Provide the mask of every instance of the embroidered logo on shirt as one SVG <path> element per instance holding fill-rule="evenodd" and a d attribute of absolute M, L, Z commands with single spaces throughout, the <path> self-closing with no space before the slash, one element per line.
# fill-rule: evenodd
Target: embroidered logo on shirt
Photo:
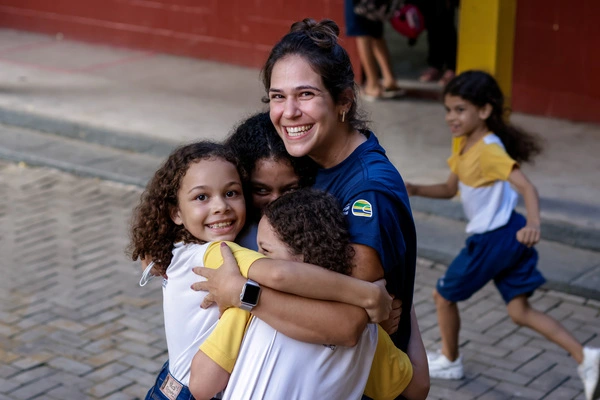
<path fill-rule="evenodd" d="M 352 207 L 352 214 L 356 216 L 368 217 L 372 217 L 372 208 L 371 204 L 367 201 L 362 199 L 360 200 L 355 201 Z"/>
<path fill-rule="evenodd" d="M 349 209 L 350 209 L 350 205 L 349 203 L 345 205 L 342 212 L 343 212 L 344 215 L 348 215 Z"/>

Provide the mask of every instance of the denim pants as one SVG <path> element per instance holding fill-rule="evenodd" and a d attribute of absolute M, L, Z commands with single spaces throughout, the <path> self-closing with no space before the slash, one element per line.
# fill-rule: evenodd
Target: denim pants
<path fill-rule="evenodd" d="M 195 400 L 188 387 L 179 382 L 169 373 L 168 360 L 163 366 L 156 380 L 155 384 L 148 392 L 145 398 L 147 400 Z"/>

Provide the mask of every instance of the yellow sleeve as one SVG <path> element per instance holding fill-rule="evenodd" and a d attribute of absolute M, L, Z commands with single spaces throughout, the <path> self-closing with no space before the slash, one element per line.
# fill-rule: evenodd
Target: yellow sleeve
<path fill-rule="evenodd" d="M 255 251 L 244 248 L 233 242 L 226 242 L 230 248 L 237 262 L 240 269 L 240 273 L 247 278 L 250 266 L 257 260 L 265 257 L 265 256 Z M 204 267 L 215 269 L 222 265 L 223 261 L 220 249 L 221 241 L 211 243 L 205 253 L 204 260 Z"/>
<path fill-rule="evenodd" d="M 461 150 L 464 145 L 464 137 L 452 138 L 452 154 L 447 160 L 448 165 L 452 173 L 457 174 L 458 164 Z"/>
<path fill-rule="evenodd" d="M 493 143 L 485 146 L 482 152 L 480 161 L 482 172 L 484 177 L 490 180 L 502 180 L 506 181 L 512 171 L 518 164 L 515 160 L 511 158 L 501 146 L 495 143 Z"/>
<path fill-rule="evenodd" d="M 407 355 L 395 346 L 388 334 L 378 324 L 378 341 L 369 376 L 364 392 L 365 395 L 375 400 L 393 400 L 404 391 L 412 379 L 413 373 L 412 365 Z"/>
<path fill-rule="evenodd" d="M 220 366 L 229 373 L 231 373 L 239 352 L 244 335 L 251 317 L 249 312 L 236 308 L 229 308 L 222 315 L 213 331 L 200 346 L 200 350 L 204 352 L 209 357 Z"/>
<path fill-rule="evenodd" d="M 251 316 L 249 312 L 236 308 L 229 308 L 222 315 L 213 331 L 206 339 L 200 347 L 203 352 L 230 374 L 236 361 L 247 326 Z M 262 254 L 242 247 L 232 242 L 226 242 L 236 259 L 242 275 L 247 278 L 249 269 L 253 262 L 264 257 Z M 213 242 L 209 246 L 205 253 L 204 264 L 206 267 L 216 269 L 222 265 L 223 260 L 220 249 L 221 242 Z"/>

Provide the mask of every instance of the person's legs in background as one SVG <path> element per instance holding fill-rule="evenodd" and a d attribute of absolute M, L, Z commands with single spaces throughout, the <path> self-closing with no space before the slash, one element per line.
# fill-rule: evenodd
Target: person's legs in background
<path fill-rule="evenodd" d="M 411 2 L 418 7 L 422 14 L 426 24 L 428 45 L 428 56 L 427 61 L 429 68 L 423 72 L 419 79 L 421 82 L 428 82 L 439 81 L 443 85 L 447 84 L 454 76 L 456 65 L 457 37 L 455 22 L 455 14 L 458 4 L 457 0 L 415 0 Z"/>
<path fill-rule="evenodd" d="M 356 38 L 357 48 L 361 64 L 365 77 L 363 84 L 363 92 L 365 98 L 372 99 L 383 97 L 393 97 L 399 91 L 393 71 L 389 51 L 383 35 L 383 22 L 375 21 L 359 16 L 354 13 L 352 0 L 344 0 L 345 12 L 346 32 L 347 36 Z M 380 73 L 383 80 L 383 86 L 380 82 Z"/>
<path fill-rule="evenodd" d="M 372 45 L 373 52 L 379 66 L 383 80 L 383 86 L 384 92 L 395 91 L 399 89 L 397 85 L 395 76 L 393 72 L 392 67 L 389 50 L 384 37 L 374 38 Z"/>
<path fill-rule="evenodd" d="M 369 36 L 357 36 L 356 38 L 357 48 L 362 68 L 365 76 L 365 80 L 363 83 L 363 90 L 365 95 L 373 97 L 380 97 L 382 93 L 381 88 L 379 84 L 377 63 L 373 49 L 373 43 L 375 39 Z"/>

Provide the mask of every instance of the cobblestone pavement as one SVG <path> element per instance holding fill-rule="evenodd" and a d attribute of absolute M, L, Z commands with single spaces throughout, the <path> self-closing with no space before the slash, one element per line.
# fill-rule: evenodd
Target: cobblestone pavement
<path fill-rule="evenodd" d="M 143 397 L 167 355 L 163 334 L 160 285 L 155 281 L 145 288 L 138 287 L 139 267 L 126 258 L 127 229 L 130 213 L 140 194 L 139 188 L 88 178 L 83 178 L 44 168 L 33 168 L 0 162 L 0 273 L 3 278 L 0 282 L 0 399 L 133 399 Z M 433 381 L 429 399 L 583 399 L 581 384 L 576 375 L 575 364 L 564 352 L 529 330 L 518 328 L 508 320 L 502 301 L 492 287 L 487 287 L 461 307 L 463 328 L 461 336 L 462 351 L 466 361 L 466 379 L 452 382 Z M 600 303 L 558 293 L 541 291 L 532 298 L 535 305 L 562 321 L 583 342 L 600 346 Z M 434 350 L 439 340 L 434 308 L 430 295 L 434 283 L 445 267 L 420 259 L 415 300 L 421 328 L 427 347 Z"/>

